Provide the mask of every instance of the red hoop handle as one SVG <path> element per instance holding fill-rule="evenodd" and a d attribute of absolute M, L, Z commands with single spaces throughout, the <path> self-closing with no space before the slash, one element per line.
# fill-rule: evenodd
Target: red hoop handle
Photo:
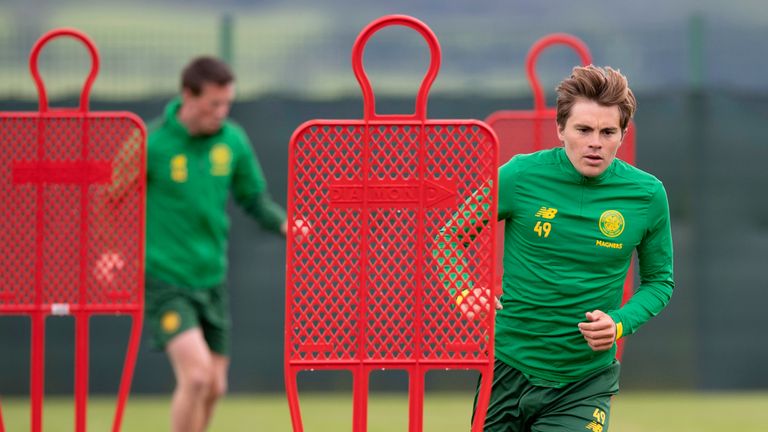
<path fill-rule="evenodd" d="M 536 63 L 541 53 L 550 46 L 557 45 L 566 45 L 570 47 L 579 55 L 584 66 L 591 64 L 592 60 L 591 54 L 586 44 L 580 39 L 572 35 L 564 33 L 555 33 L 546 36 L 538 40 L 531 48 L 526 58 L 526 67 L 528 79 L 534 94 L 534 110 L 543 112 L 546 108 L 546 100 L 539 81 L 535 71 Z"/>
<path fill-rule="evenodd" d="M 438 73 L 441 60 L 441 53 L 439 43 L 435 35 L 429 27 L 418 19 L 404 15 L 388 15 L 373 21 L 361 31 L 354 44 L 352 52 L 352 62 L 353 70 L 362 90 L 363 98 L 364 119 L 368 120 L 389 118 L 426 120 L 428 92 Z M 363 64 L 363 56 L 365 46 L 372 35 L 383 28 L 397 25 L 404 26 L 415 30 L 423 36 L 429 46 L 431 57 L 430 65 L 422 81 L 417 95 L 414 114 L 410 115 L 377 115 L 375 108 L 375 97 L 368 77 L 365 72 Z"/>
<path fill-rule="evenodd" d="M 91 57 L 91 70 L 86 79 L 80 97 L 79 111 L 84 112 L 88 112 L 90 91 L 98 73 L 99 67 L 99 56 L 95 45 L 91 39 L 84 33 L 78 30 L 69 28 L 53 29 L 45 34 L 34 44 L 30 56 L 30 70 L 39 94 L 39 111 L 44 112 L 49 111 L 48 99 L 44 84 L 39 72 L 38 61 L 40 53 L 45 45 L 53 39 L 60 37 L 70 37 L 78 40 L 85 45 L 89 52 Z"/>

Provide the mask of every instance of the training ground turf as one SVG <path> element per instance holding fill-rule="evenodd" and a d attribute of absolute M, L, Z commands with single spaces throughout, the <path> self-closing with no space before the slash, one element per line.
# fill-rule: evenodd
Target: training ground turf
<path fill-rule="evenodd" d="M 749 432 L 763 431 L 768 423 L 768 393 L 625 393 L 615 399 L 611 421 L 611 432 L 718 432 L 733 430 Z M 277 432 L 291 430 L 287 404 L 284 395 L 230 395 L 221 404 L 210 431 L 243 432 L 264 431 Z M 330 432 L 351 431 L 351 397 L 341 394 L 308 393 L 302 397 L 305 432 Z M 438 432 L 467 431 L 469 410 L 472 394 L 438 393 L 426 396 L 424 432 Z M 134 396 L 128 402 L 123 432 L 151 432 L 168 430 L 167 418 L 170 398 L 162 396 Z M 382 432 L 407 431 L 407 403 L 406 396 L 376 393 L 371 396 L 369 411 L 369 432 Z M 73 428 L 73 407 L 71 399 L 48 397 L 43 429 L 47 432 L 71 432 Z M 29 431 L 28 400 L 20 398 L 6 397 L 1 400 L 7 432 Z M 92 397 L 89 406 L 88 431 L 109 431 L 113 400 L 100 397 Z"/>

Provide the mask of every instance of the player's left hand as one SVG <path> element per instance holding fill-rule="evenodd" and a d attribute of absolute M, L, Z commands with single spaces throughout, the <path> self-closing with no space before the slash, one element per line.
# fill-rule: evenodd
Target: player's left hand
<path fill-rule="evenodd" d="M 602 351 L 609 350 L 614 344 L 616 336 L 616 325 L 612 318 L 607 314 L 599 310 L 586 313 L 587 322 L 582 322 L 578 324 L 578 328 L 593 351 Z"/>

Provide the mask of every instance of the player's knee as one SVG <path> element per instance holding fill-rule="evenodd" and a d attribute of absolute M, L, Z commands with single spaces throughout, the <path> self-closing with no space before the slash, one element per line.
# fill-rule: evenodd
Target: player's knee
<path fill-rule="evenodd" d="M 209 368 L 203 367 L 197 367 L 189 370 L 184 374 L 183 379 L 180 380 L 179 385 L 181 387 L 186 391 L 192 394 L 201 395 L 210 394 L 213 382 Z"/>
<path fill-rule="evenodd" d="M 221 398 L 227 393 L 228 389 L 228 384 L 225 378 L 224 380 L 215 380 L 212 384 L 210 395 L 210 399 L 216 400 Z"/>

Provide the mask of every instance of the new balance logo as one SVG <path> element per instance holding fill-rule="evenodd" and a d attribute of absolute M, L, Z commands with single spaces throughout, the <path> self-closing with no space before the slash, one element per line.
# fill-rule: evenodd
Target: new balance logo
<path fill-rule="evenodd" d="M 537 212 L 534 217 L 540 217 L 546 219 L 554 219 L 558 211 L 557 209 L 544 207 L 542 206 Z"/>
<path fill-rule="evenodd" d="M 585 428 L 593 432 L 602 432 L 603 430 L 603 426 L 594 421 L 593 421 L 588 424 L 587 424 Z"/>

